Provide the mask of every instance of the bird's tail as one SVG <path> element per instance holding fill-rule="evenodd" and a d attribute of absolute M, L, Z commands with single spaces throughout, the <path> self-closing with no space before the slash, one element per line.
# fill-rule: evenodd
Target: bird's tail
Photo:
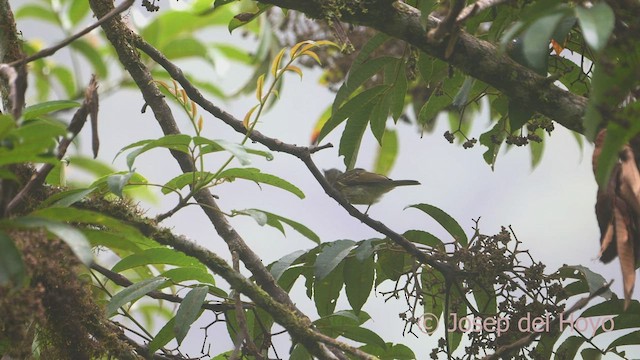
<path fill-rule="evenodd" d="M 393 180 L 393 184 L 397 186 L 403 186 L 416 185 L 420 185 L 421 183 L 415 180 Z"/>

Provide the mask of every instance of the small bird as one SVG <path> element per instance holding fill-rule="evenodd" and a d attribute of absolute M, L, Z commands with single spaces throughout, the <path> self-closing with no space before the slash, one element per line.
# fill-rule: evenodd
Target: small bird
<path fill-rule="evenodd" d="M 331 186 L 339 192 L 350 203 L 356 205 L 368 205 L 365 215 L 367 213 L 371 205 L 376 202 L 386 193 L 399 186 L 420 185 L 420 182 L 413 180 L 393 180 L 383 175 L 366 171 L 365 169 L 358 168 L 343 172 L 335 168 L 324 171 L 325 177 Z"/>

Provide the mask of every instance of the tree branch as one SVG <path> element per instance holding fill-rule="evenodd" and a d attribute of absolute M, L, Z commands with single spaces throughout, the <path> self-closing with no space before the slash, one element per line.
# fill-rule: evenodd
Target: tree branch
<path fill-rule="evenodd" d="M 430 55 L 451 64 L 466 74 L 480 80 L 502 92 L 515 102 L 524 107 L 532 109 L 550 118 L 568 129 L 583 133 L 584 129 L 582 120 L 588 99 L 561 89 L 550 80 L 517 63 L 506 55 L 499 52 L 493 44 L 476 38 L 461 30 L 450 55 L 447 51 L 447 42 L 436 44 L 428 41 L 427 31 L 438 26 L 441 20 L 429 15 L 427 29 L 420 24 L 420 11 L 400 1 L 379 0 L 370 2 L 367 6 L 368 11 L 364 12 L 357 5 L 347 9 L 342 9 L 339 17 L 341 21 L 370 27 L 398 39 L 403 40 Z M 301 12 L 312 18 L 322 18 L 326 17 L 323 0 L 261 0 L 261 2 Z"/>

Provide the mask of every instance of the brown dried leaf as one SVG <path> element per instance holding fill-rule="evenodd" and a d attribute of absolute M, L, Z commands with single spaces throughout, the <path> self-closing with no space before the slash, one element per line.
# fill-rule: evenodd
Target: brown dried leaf
<path fill-rule="evenodd" d="M 85 93 L 85 101 L 91 121 L 92 137 L 92 147 L 94 158 L 96 158 L 98 154 L 99 148 L 98 121 L 99 99 L 97 90 L 98 86 L 97 80 L 95 74 L 93 74 L 88 87 Z"/>
<path fill-rule="evenodd" d="M 635 225 L 632 219 L 630 218 L 627 205 L 622 201 L 617 201 L 614 210 L 615 228 L 616 242 L 623 279 L 623 283 L 625 302 L 624 308 L 626 309 L 630 302 L 634 287 L 635 281 L 635 265 L 634 246 L 632 236 L 636 235 L 631 227 Z"/>

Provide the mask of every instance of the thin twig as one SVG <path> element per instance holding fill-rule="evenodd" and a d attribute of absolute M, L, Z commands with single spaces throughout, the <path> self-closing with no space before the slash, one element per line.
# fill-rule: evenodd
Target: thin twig
<path fill-rule="evenodd" d="M 489 8 L 494 7 L 512 0 L 479 0 L 466 7 L 461 11 L 456 20 L 457 23 L 460 24 L 480 12 Z"/>
<path fill-rule="evenodd" d="M 66 47 L 66 46 L 95 29 L 111 19 L 118 14 L 131 7 L 136 0 L 125 0 L 125 1 L 94 23 L 83 30 L 73 35 L 53 46 L 42 50 L 28 57 L 8 63 L 8 65 L 15 67 L 21 66 L 38 59 L 53 55 L 55 53 L 62 48 Z"/>

